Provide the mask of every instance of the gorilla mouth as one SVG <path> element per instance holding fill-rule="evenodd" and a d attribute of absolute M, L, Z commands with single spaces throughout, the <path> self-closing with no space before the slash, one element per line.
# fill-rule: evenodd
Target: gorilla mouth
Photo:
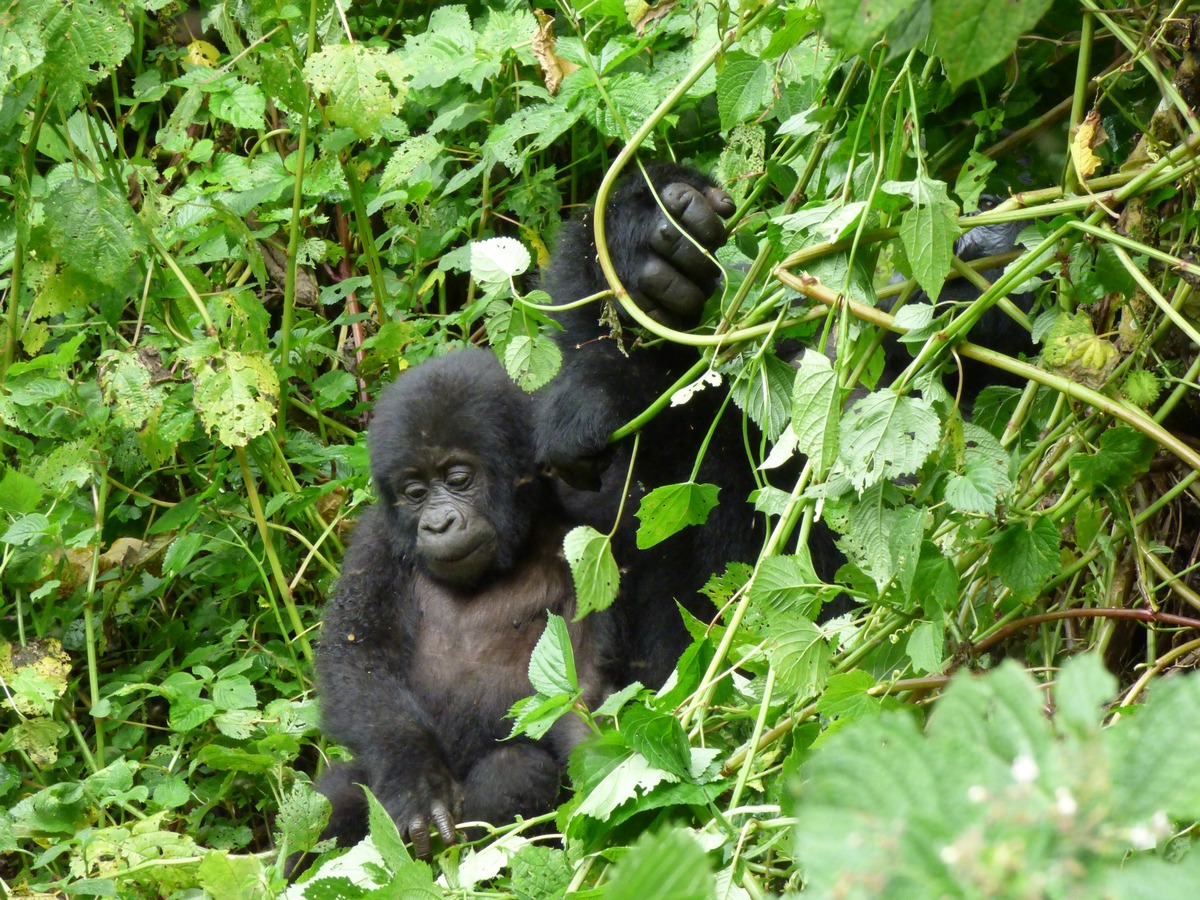
<path fill-rule="evenodd" d="M 452 546 L 439 546 L 434 553 L 425 551 L 421 553 L 426 567 L 433 576 L 445 582 L 458 585 L 470 585 L 478 581 L 490 568 L 495 558 L 495 541 L 482 540 L 478 541 L 458 543 Z"/>

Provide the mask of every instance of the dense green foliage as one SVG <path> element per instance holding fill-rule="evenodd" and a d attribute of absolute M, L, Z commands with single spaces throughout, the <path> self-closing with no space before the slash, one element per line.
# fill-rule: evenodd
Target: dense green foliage
<path fill-rule="evenodd" d="M 636 686 L 582 711 L 563 628 L 549 628 L 532 665 L 536 695 L 515 710 L 514 726 L 536 735 L 560 715 L 584 714 L 598 734 L 572 757 L 573 799 L 547 822 L 518 823 L 425 864 L 409 858 L 386 814 L 372 816 L 373 843 L 308 881 L 308 896 L 745 898 L 792 891 L 828 896 L 956 896 L 1191 896 L 1200 859 L 1192 852 L 1200 681 L 1163 677 L 1191 665 L 1200 644 L 1197 262 L 1198 24 L 1165 7 L 1100 0 L 779 0 L 408 3 L 208 3 L 188 12 L 165 0 L 0 0 L 0 888 L 94 896 L 269 897 L 282 889 L 283 856 L 314 843 L 325 810 L 309 784 L 334 748 L 319 737 L 310 663 L 316 626 L 357 510 L 371 498 L 362 428 L 371 399 L 398 370 L 466 342 L 491 344 L 521 386 L 535 390 L 558 370 L 552 309 L 531 278 L 559 223 L 644 160 L 670 156 L 713 173 L 737 200 L 723 291 L 694 335 L 647 323 L 653 337 L 695 345 L 698 364 L 674 400 L 721 382 L 766 435 L 746 465 L 808 458 L 795 489 L 732 498 L 703 483 L 664 486 L 635 510 L 643 548 L 704 519 L 714 503 L 755 502 L 767 534 L 759 561 L 713 575 L 713 623 L 691 622 L 695 641 L 661 693 Z M 605 535 L 581 528 L 566 541 L 583 609 L 610 604 L 620 577 Z M 1040 354 L 1015 360 L 971 343 L 970 328 L 997 303 L 1032 330 Z M 972 223 L 1025 222 L 1015 252 L 980 267 L 953 258 L 954 240 Z M 965 415 L 937 376 L 967 359 L 1008 374 Z M 833 525 L 848 561 L 833 586 L 817 578 L 805 542 L 817 517 Z M 914 360 L 895 386 L 878 386 L 884 329 L 900 330 Z M 935 300 L 949 278 L 973 280 L 982 296 L 964 304 L 903 303 L 917 286 Z M 837 348 L 835 361 L 810 352 L 795 369 L 774 354 L 781 337 Z M 821 606 L 843 591 L 857 601 L 854 615 L 817 625 Z M 1039 299 L 1027 316 L 1006 299 L 1028 289 Z M 1121 721 L 1101 728 L 1111 700 Z"/>

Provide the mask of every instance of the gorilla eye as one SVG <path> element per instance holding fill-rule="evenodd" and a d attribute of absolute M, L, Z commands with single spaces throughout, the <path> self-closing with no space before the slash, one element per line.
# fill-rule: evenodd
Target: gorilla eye
<path fill-rule="evenodd" d="M 417 482 L 412 482 L 404 486 L 403 491 L 404 496 L 409 502 L 416 503 L 422 502 L 428 496 L 428 489 L 424 484 Z"/>
<path fill-rule="evenodd" d="M 463 468 L 454 468 L 448 473 L 445 480 L 448 487 L 457 490 L 461 490 L 467 488 L 472 482 L 473 478 L 473 474 L 469 469 Z"/>

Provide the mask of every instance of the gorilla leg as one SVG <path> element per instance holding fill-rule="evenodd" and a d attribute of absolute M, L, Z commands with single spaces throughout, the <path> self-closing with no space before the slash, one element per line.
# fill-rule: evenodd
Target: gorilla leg
<path fill-rule="evenodd" d="M 517 814 L 528 816 L 550 811 L 556 806 L 561 788 L 562 767 L 548 750 L 532 743 L 507 744 L 488 753 L 472 767 L 464 782 L 463 820 L 496 823 L 511 822 Z"/>
<path fill-rule="evenodd" d="M 321 835 L 322 839 L 335 838 L 340 846 L 349 847 L 361 841 L 367 833 L 368 808 L 365 794 L 361 786 L 368 783 L 366 770 L 354 763 L 339 763 L 331 766 L 318 781 L 316 790 L 332 802 L 332 810 L 329 821 Z"/>

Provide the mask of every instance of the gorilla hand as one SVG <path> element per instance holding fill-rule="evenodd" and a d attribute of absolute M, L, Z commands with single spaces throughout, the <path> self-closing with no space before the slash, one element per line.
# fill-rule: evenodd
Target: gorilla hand
<path fill-rule="evenodd" d="M 708 255 L 723 245 L 728 237 L 722 219 L 733 214 L 735 206 L 728 194 L 691 170 L 666 165 L 647 168 L 658 193 L 659 204 L 640 173 L 634 174 L 623 183 L 609 207 L 609 222 L 617 221 L 616 210 L 626 231 L 609 239 L 617 272 L 637 306 L 657 322 L 672 328 L 688 328 L 698 323 L 704 304 L 720 284 L 721 269 Z"/>

